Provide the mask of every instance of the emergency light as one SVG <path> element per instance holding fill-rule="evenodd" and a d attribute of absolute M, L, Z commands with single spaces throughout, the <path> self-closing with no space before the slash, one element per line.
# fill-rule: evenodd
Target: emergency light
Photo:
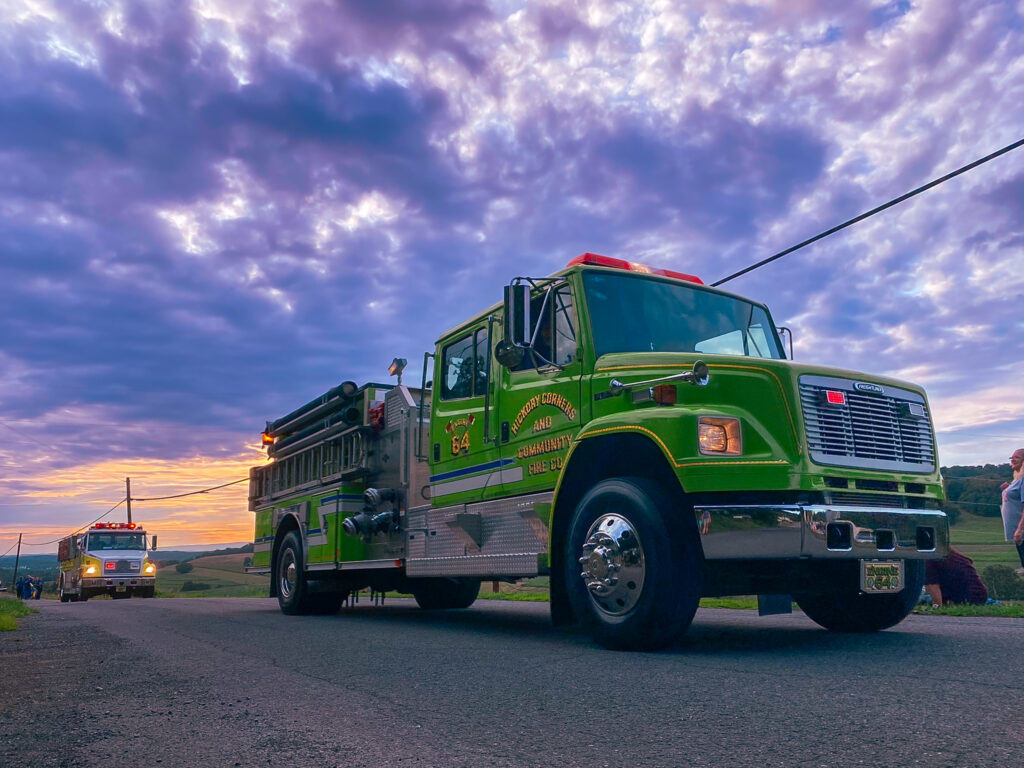
<path fill-rule="evenodd" d="M 831 390 L 827 390 L 824 392 L 825 398 L 825 403 L 828 405 L 846 405 L 846 397 L 844 391 Z"/>
<path fill-rule="evenodd" d="M 644 274 L 651 274 L 679 279 L 703 285 L 704 283 L 699 277 L 671 270 L 652 268 L 636 262 L 631 262 L 621 259 L 609 257 L 587 252 L 571 260 L 566 266 L 585 265 L 600 266 L 631 271 Z"/>
<path fill-rule="evenodd" d="M 137 524 L 133 523 L 97 523 L 93 525 L 93 529 L 104 530 L 133 530 L 137 528 Z"/>

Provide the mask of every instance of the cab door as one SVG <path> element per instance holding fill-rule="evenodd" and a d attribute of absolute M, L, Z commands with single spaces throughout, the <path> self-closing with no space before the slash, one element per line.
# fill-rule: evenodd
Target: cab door
<path fill-rule="evenodd" d="M 445 338 L 439 344 L 436 356 L 430 431 L 430 485 L 433 507 L 472 502 L 500 495 L 502 484 L 502 463 L 499 456 L 492 422 L 486 423 L 489 434 L 485 435 L 485 407 L 491 400 L 487 390 L 491 385 L 491 341 L 489 331 L 489 322 L 486 318 Z"/>
<path fill-rule="evenodd" d="M 571 442 L 581 427 L 581 363 L 577 345 L 577 318 L 570 284 L 563 282 L 534 292 L 531 297 L 532 345 L 526 352 L 521 363 L 513 368 L 500 368 L 501 383 L 498 394 L 499 434 L 502 461 L 507 462 L 504 474 L 506 494 L 523 494 L 553 489 L 565 462 Z"/>

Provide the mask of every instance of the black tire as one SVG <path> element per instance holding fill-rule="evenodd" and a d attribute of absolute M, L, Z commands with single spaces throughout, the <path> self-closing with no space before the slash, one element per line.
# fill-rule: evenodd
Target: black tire
<path fill-rule="evenodd" d="M 477 598 L 482 583 L 479 579 L 420 578 L 411 580 L 411 587 L 413 595 L 420 608 L 427 610 L 465 609 L 471 606 Z"/>
<path fill-rule="evenodd" d="M 645 651 L 665 647 L 679 638 L 692 622 L 700 597 L 703 567 L 696 531 L 686 527 L 684 511 L 670 501 L 655 484 L 640 477 L 604 480 L 586 494 L 574 512 L 567 539 L 563 577 L 574 615 L 582 621 L 597 642 L 609 649 Z"/>
<path fill-rule="evenodd" d="M 70 602 L 72 596 L 64 591 L 64 579 L 62 574 L 58 582 L 58 589 L 59 599 L 61 603 L 65 603 Z"/>
<path fill-rule="evenodd" d="M 901 622 L 912 610 L 917 603 L 924 585 L 925 573 L 924 562 L 919 560 L 904 561 L 904 589 L 898 593 L 886 594 L 863 594 L 856 585 L 859 576 L 853 567 L 846 578 L 853 585 L 841 592 L 829 594 L 794 595 L 794 599 L 807 616 L 824 628 L 834 632 L 863 633 L 875 632 L 892 627 Z"/>
<path fill-rule="evenodd" d="M 337 613 L 348 594 L 347 592 L 324 592 L 313 594 L 307 596 L 305 612 L 314 615 L 332 615 Z"/>
<path fill-rule="evenodd" d="M 139 592 L 139 596 L 143 598 L 155 598 L 155 587 L 143 587 Z"/>
<path fill-rule="evenodd" d="M 302 615 L 308 613 L 309 608 L 308 593 L 308 583 L 305 577 L 301 543 L 298 533 L 293 530 L 285 536 L 280 546 L 275 574 L 277 581 L 277 593 L 280 609 L 285 615 Z"/>

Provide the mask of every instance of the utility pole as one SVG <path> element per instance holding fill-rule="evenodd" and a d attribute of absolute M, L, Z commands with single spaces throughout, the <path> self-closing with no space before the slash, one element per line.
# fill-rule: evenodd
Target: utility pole
<path fill-rule="evenodd" d="M 14 574 L 12 580 L 12 585 L 17 583 L 17 575 L 19 566 L 20 554 L 20 550 L 22 539 L 23 534 L 19 532 L 19 537 L 18 542 L 16 558 L 14 569 Z M 22 595 L 18 595 L 19 599 Z"/>
<path fill-rule="evenodd" d="M 126 477 L 126 498 L 127 518 L 127 522 L 130 524 L 132 521 L 131 503 L 130 486 L 130 478 Z"/>

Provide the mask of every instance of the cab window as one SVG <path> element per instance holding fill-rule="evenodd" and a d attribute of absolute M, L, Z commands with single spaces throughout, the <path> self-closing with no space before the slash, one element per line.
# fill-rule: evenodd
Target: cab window
<path fill-rule="evenodd" d="M 484 395 L 487 384 L 489 371 L 489 350 L 487 329 L 482 328 L 459 339 L 443 348 L 442 359 L 441 400 L 451 400 Z"/>

